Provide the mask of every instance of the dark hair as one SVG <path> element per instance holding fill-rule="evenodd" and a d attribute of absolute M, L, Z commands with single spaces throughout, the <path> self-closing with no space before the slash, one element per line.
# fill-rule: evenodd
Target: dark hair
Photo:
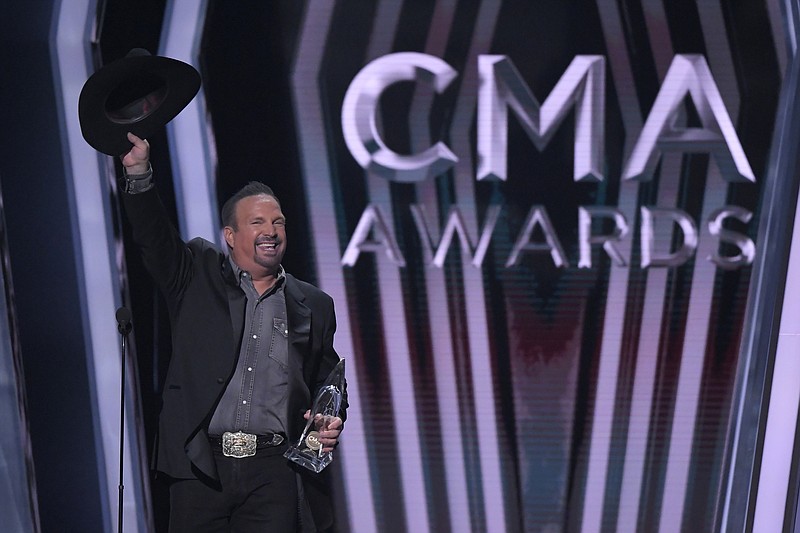
<path fill-rule="evenodd" d="M 223 227 L 229 226 L 236 230 L 236 206 L 239 201 L 250 196 L 267 195 L 273 197 L 280 207 L 280 202 L 270 187 L 261 182 L 255 181 L 251 181 L 232 196 L 225 202 L 221 210 L 221 221 Z"/>

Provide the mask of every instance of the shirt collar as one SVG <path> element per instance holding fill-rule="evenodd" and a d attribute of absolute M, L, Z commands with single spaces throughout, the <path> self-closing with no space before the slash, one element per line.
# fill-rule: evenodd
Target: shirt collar
<path fill-rule="evenodd" d="M 237 282 L 237 285 L 241 286 L 243 278 L 245 274 L 249 277 L 249 273 L 243 270 L 236 264 L 231 255 L 228 255 L 229 261 L 231 266 L 233 270 L 234 276 Z M 279 265 L 275 286 L 280 286 L 285 278 L 285 271 L 282 265 Z"/>

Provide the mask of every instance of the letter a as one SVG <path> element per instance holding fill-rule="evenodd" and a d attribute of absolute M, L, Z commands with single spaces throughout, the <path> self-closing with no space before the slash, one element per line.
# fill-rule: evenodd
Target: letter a
<path fill-rule="evenodd" d="M 386 224 L 378 206 L 368 205 L 365 209 L 341 259 L 342 266 L 354 266 L 362 252 L 377 252 L 383 249 L 387 256 L 397 267 L 405 267 L 405 260 L 388 225 Z M 375 239 L 370 239 L 370 233 L 374 233 Z"/>
<path fill-rule="evenodd" d="M 730 182 L 741 181 L 755 182 L 754 175 L 705 58 L 701 55 L 688 54 L 675 56 L 662 84 L 656 99 L 623 173 L 624 180 L 648 181 L 652 178 L 662 151 L 705 153 L 712 154 L 725 180 Z M 702 124 L 702 128 L 676 127 L 678 119 L 682 111 L 682 104 L 687 95 L 691 98 Z"/>

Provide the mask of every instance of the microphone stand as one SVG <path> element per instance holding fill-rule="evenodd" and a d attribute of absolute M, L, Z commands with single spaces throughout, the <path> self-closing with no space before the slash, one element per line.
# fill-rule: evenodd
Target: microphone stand
<path fill-rule="evenodd" d="M 116 313 L 116 317 L 121 340 L 121 371 L 120 394 L 120 427 L 119 450 L 119 474 L 118 497 L 118 533 L 123 533 L 123 496 L 124 488 L 123 479 L 124 441 L 125 411 L 124 407 L 125 403 L 126 367 L 126 342 L 127 336 L 132 328 L 130 310 L 125 307 L 120 307 Z"/>

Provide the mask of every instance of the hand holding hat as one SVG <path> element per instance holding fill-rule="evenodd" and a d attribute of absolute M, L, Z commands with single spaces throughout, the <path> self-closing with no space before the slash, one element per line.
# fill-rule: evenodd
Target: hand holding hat
<path fill-rule="evenodd" d="M 174 59 L 151 55 L 144 49 L 133 49 L 124 57 L 106 65 L 93 74 L 86 82 L 81 91 L 78 108 L 81 130 L 85 140 L 98 151 L 110 155 L 122 155 L 131 150 L 132 144 L 128 139 L 128 131 L 142 139 L 146 139 L 171 120 L 194 98 L 200 87 L 200 75 L 192 66 Z"/>
<path fill-rule="evenodd" d="M 127 175 L 140 175 L 145 174 L 150 166 L 149 159 L 149 142 L 145 139 L 141 139 L 132 133 L 128 133 L 127 138 L 132 146 L 128 152 L 120 156 L 121 161 Z"/>

